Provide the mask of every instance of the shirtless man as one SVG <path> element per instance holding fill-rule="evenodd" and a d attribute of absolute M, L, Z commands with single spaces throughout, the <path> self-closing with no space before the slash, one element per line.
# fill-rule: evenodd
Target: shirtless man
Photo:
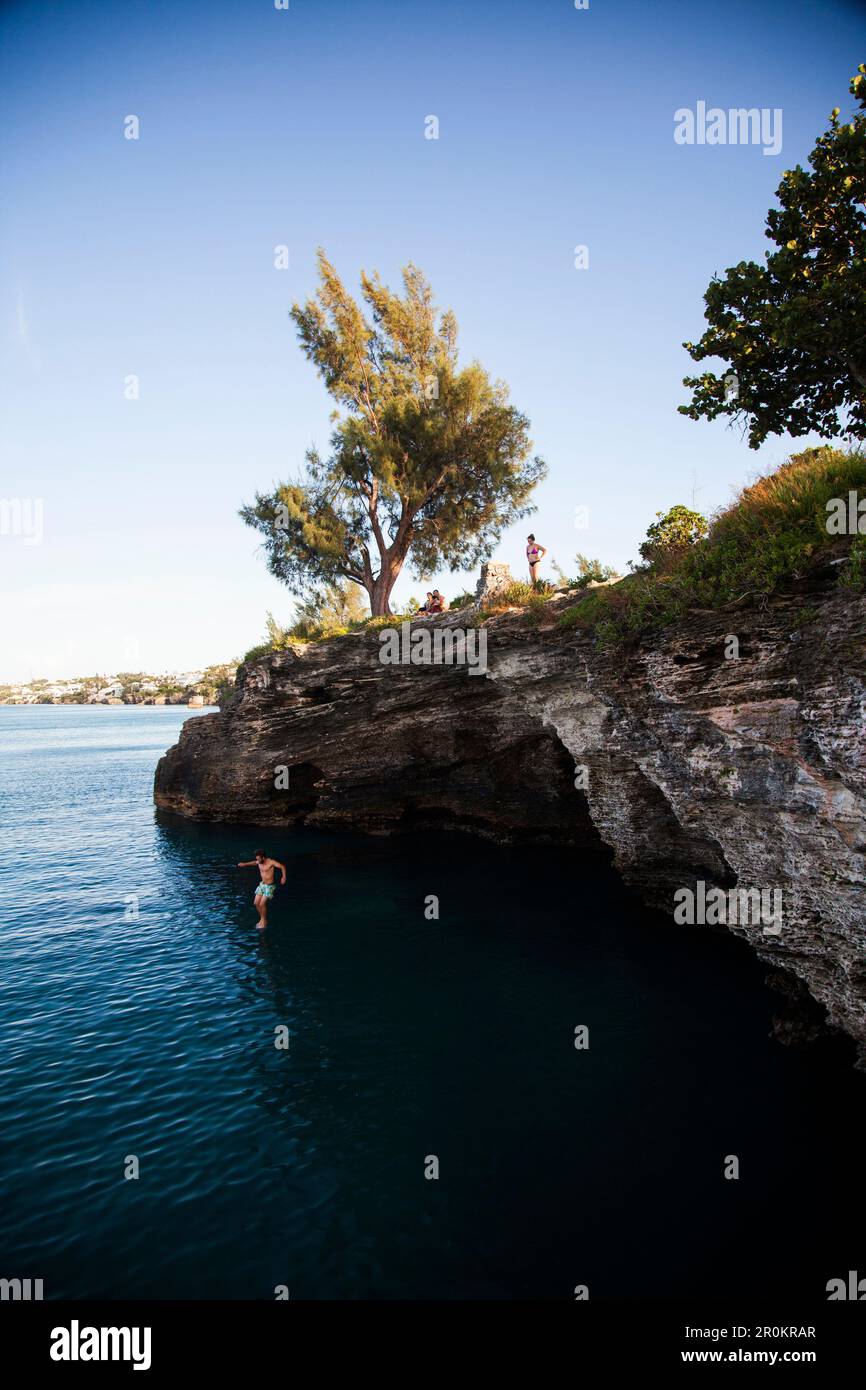
<path fill-rule="evenodd" d="M 259 868 L 261 880 L 254 894 L 254 902 L 259 916 L 258 929 L 263 930 L 267 925 L 267 903 L 274 896 L 275 890 L 274 876 L 277 869 L 281 871 L 281 887 L 286 885 L 286 866 L 265 854 L 264 850 L 256 850 L 254 860 L 238 862 L 238 868 L 255 866 Z"/>

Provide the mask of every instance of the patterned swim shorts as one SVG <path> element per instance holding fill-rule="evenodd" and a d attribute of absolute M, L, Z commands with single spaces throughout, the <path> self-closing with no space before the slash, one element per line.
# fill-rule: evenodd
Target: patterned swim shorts
<path fill-rule="evenodd" d="M 253 897 L 262 896 L 266 899 L 270 899 L 273 897 L 275 890 L 275 885 L 261 883 L 257 888 Z"/>

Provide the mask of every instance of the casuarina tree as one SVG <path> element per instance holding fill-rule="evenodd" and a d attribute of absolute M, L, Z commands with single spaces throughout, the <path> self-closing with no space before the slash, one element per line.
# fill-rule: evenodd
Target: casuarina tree
<path fill-rule="evenodd" d="M 532 456 L 528 419 L 510 403 L 505 384 L 491 381 L 479 362 L 458 366 L 456 320 L 449 311 L 438 316 L 428 282 L 412 263 L 404 267 L 402 296 L 387 288 L 377 275 L 361 277 L 363 308 L 348 292 L 321 250 L 317 296 L 291 310 L 303 351 L 316 368 L 337 407 L 327 455 L 310 448 L 300 477 L 260 494 L 240 511 L 244 520 L 263 535 L 269 569 L 298 596 L 322 586 L 348 580 L 366 590 L 373 615 L 388 615 L 392 588 L 407 561 L 419 579 L 446 565 L 453 571 L 473 566 L 492 553 L 504 528 L 535 510 L 528 504 L 532 490 L 547 470 L 542 460 Z"/>

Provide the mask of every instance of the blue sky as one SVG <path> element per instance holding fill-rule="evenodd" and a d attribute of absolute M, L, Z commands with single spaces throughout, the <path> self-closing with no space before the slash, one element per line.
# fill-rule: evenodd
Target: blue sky
<path fill-rule="evenodd" d="M 316 247 L 322 244 L 352 289 L 363 267 L 394 283 L 409 258 L 425 269 L 440 304 L 457 313 L 462 355 L 506 380 L 550 469 L 531 527 L 567 572 L 578 549 L 625 569 L 656 512 L 681 501 L 709 512 L 791 450 L 783 438 L 752 452 L 736 430 L 678 416 L 691 363 L 680 343 L 702 333 L 702 296 L 712 274 L 764 251 L 763 222 L 784 169 L 805 160 L 833 105 L 849 108 L 848 83 L 865 53 L 862 3 L 734 0 L 722 7 L 598 0 L 579 12 L 571 0 L 364 0 L 291 0 L 288 12 L 260 0 L 186 4 L 55 3 L 5 5 L 0 103 L 3 130 L 0 311 L 3 395 L 1 497 L 43 499 L 43 542 L 0 535 L 0 680 L 143 668 L 188 670 L 239 655 L 262 636 L 266 609 L 287 622 L 292 596 L 267 574 L 254 535 L 236 516 L 240 503 L 296 471 L 309 444 L 327 445 L 330 401 L 298 346 L 287 309 L 314 289 Z M 710 106 L 783 109 L 783 151 L 771 158 L 758 146 L 679 146 L 673 141 L 674 112 L 703 100 Z M 522 574 L 525 523 L 506 535 L 497 556 Z M 476 575 L 434 576 L 450 594 L 471 586 Z M 124 117 L 139 116 L 140 139 L 123 139 Z M 395 597 L 421 593 L 422 585 L 405 574 Z M 575 245 L 589 246 L 589 270 L 574 269 Z M 276 245 L 289 245 L 290 269 L 274 269 Z M 425 116 L 439 118 L 439 140 L 424 139 Z M 125 399 L 124 380 L 138 376 L 140 399 Z M 589 529 L 576 529 L 576 508 L 588 508 Z"/>

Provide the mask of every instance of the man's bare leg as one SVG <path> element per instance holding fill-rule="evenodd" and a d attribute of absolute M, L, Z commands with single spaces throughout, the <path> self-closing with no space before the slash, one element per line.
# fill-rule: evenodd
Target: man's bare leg
<path fill-rule="evenodd" d="M 259 930 L 264 930 L 267 926 L 267 899 L 262 895 L 257 895 L 256 900 L 259 916 L 259 921 L 257 925 Z"/>

